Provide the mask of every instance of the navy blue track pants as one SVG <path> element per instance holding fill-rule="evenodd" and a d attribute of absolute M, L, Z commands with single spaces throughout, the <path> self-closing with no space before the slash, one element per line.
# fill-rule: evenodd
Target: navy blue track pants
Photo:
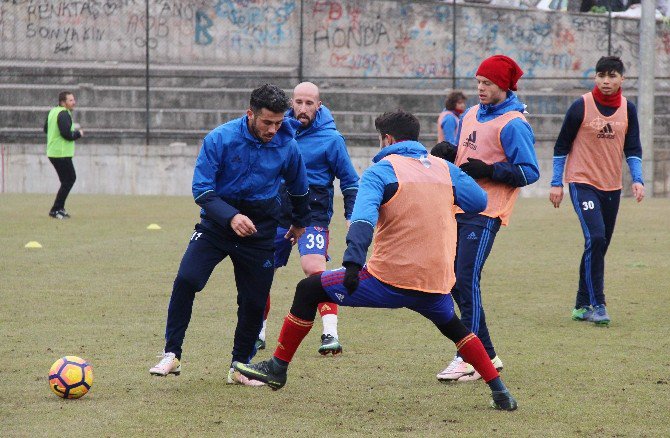
<path fill-rule="evenodd" d="M 479 337 L 490 358 L 493 359 L 496 355 L 486 322 L 486 318 L 483 306 L 480 285 L 481 273 L 486 260 L 489 255 L 501 223 L 500 219 L 494 219 L 479 215 L 476 220 L 480 223 L 458 223 L 457 232 L 458 230 L 457 251 L 455 263 L 456 282 L 451 292 L 454 299 L 460 311 L 460 319 L 465 326 Z"/>
<path fill-rule="evenodd" d="M 579 286 L 576 298 L 576 308 L 592 305 L 606 304 L 604 284 L 605 256 L 613 234 L 620 202 L 621 190 L 609 191 L 603 191 L 586 184 L 570 183 L 569 187 L 572 203 L 579 220 L 584 235 L 585 243 L 580 268 Z"/>
<path fill-rule="evenodd" d="M 232 352 L 232 361 L 248 363 L 255 353 L 255 342 L 262 325 L 264 309 L 271 287 L 274 273 L 273 260 L 274 249 L 261 249 L 228 240 L 197 225 L 182 260 L 175 280 L 169 305 L 165 336 L 166 340 L 165 351 L 172 352 L 181 358 L 182 346 L 191 317 L 195 294 L 204 288 L 215 266 L 228 256 L 232 260 L 237 291 L 238 318 L 234 338 L 234 344 Z"/>

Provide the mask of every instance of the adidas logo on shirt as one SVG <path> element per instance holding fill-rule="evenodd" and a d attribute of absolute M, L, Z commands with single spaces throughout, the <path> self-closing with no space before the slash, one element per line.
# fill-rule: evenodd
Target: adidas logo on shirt
<path fill-rule="evenodd" d="M 270 260 L 266 260 L 263 265 L 263 268 L 272 268 L 273 266 L 273 265 Z"/>
<path fill-rule="evenodd" d="M 478 238 L 475 232 L 471 232 L 467 237 L 468 240 L 477 240 Z"/>
<path fill-rule="evenodd" d="M 473 150 L 477 150 L 476 143 L 476 131 L 472 131 L 468 136 L 466 140 L 464 141 L 462 145 L 463 147 L 467 147 Z"/>
<path fill-rule="evenodd" d="M 610 123 L 608 123 L 597 133 L 597 138 L 614 139 L 615 135 Z"/>

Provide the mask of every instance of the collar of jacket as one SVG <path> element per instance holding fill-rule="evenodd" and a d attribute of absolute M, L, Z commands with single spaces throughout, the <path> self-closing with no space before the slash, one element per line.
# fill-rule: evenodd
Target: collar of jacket
<path fill-rule="evenodd" d="M 425 147 L 420 143 L 416 141 L 408 141 L 401 141 L 385 147 L 378 152 L 373 159 L 374 164 L 378 162 L 387 156 L 394 154 L 411 157 L 418 157 L 427 155 L 428 153 Z"/>
<path fill-rule="evenodd" d="M 498 116 L 510 111 L 516 110 L 523 113 L 526 106 L 521 102 L 513 91 L 507 91 L 507 96 L 505 100 L 500 103 L 495 105 L 489 104 L 479 104 L 478 113 L 479 115 L 488 116 Z"/>
<path fill-rule="evenodd" d="M 287 117 L 298 122 L 297 129 L 297 136 L 302 136 L 317 130 L 324 129 L 330 129 L 335 130 L 336 128 L 334 119 L 331 112 L 326 106 L 322 104 L 315 114 L 315 118 L 308 127 L 303 129 L 301 123 L 295 119 L 295 113 L 293 109 L 289 109 L 286 113 Z"/>

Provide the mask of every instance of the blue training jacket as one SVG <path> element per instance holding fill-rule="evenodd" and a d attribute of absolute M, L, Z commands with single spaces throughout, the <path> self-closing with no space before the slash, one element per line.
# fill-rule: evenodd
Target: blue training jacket
<path fill-rule="evenodd" d="M 426 148 L 420 143 L 415 141 L 403 141 L 383 148 L 373 159 L 374 164 L 363 173 L 359 190 L 354 207 L 351 219 L 351 223 L 346 240 L 348 245 L 344 254 L 343 263 L 351 262 L 363 266 L 365 262 L 368 249 L 372 241 L 374 230 L 378 220 L 380 207 L 394 196 L 398 188 L 398 180 L 392 165 L 388 160 L 380 161 L 386 156 L 394 154 L 418 159 L 428 155 Z M 487 202 L 487 194 L 473 179 L 452 163 L 445 160 L 449 166 L 454 192 L 454 204 L 469 213 L 478 213 L 486 209 Z M 421 217 L 416 219 L 421 222 Z"/>
<path fill-rule="evenodd" d="M 204 139 L 196 162 L 193 179 L 192 190 L 196 203 L 201 206 L 202 225 L 233 239 L 240 239 L 262 241 L 274 239 L 281 210 L 278 193 L 280 184 L 284 179 L 293 207 L 293 224 L 302 227 L 309 225 L 308 184 L 304 163 L 294 138 L 297 121 L 285 117 L 280 129 L 270 142 L 263 143 L 248 130 L 248 117 L 244 116 L 221 125 L 210 132 Z M 230 227 L 230 220 L 238 213 L 246 214 L 254 223 L 258 232 L 246 238 L 239 238 Z"/>
<path fill-rule="evenodd" d="M 346 219 L 350 219 L 357 191 L 359 178 L 349 156 L 344 139 L 337 129 L 332 114 L 326 106 L 322 105 L 317 111 L 313 122 L 303 131 L 300 124 L 297 128 L 296 140 L 306 166 L 309 183 L 309 201 L 311 212 L 311 221 L 310 225 L 328 227 L 333 216 L 334 178 L 338 178 L 340 182 L 340 189 L 344 198 L 344 214 Z M 287 112 L 287 116 L 292 118 L 296 115 L 292 109 Z"/>

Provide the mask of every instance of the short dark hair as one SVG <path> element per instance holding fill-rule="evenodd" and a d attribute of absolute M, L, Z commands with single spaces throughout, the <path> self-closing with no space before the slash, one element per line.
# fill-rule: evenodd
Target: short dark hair
<path fill-rule="evenodd" d="M 58 99 L 59 104 L 60 104 L 66 101 L 68 95 L 73 95 L 73 93 L 69 91 L 63 91 L 59 93 L 58 97 L 59 101 Z"/>
<path fill-rule="evenodd" d="M 444 106 L 447 110 L 452 111 L 455 109 L 457 103 L 461 100 L 466 101 L 467 99 L 463 92 L 459 91 L 453 91 L 447 95 Z"/>
<path fill-rule="evenodd" d="M 284 113 L 290 106 L 290 100 L 284 91 L 275 85 L 270 84 L 266 84 L 252 91 L 250 99 L 250 107 L 254 114 L 260 112 L 262 108 L 264 108 L 274 113 Z"/>
<path fill-rule="evenodd" d="M 420 122 L 414 115 L 401 109 L 398 109 L 392 112 L 387 112 L 379 116 L 375 120 L 375 129 L 383 136 L 388 134 L 394 137 L 396 141 L 404 141 L 406 140 L 417 141 L 420 133 Z"/>
<path fill-rule="evenodd" d="M 622 75 L 624 74 L 625 70 L 624 64 L 619 57 L 615 56 L 602 56 L 598 61 L 595 68 L 596 73 L 605 73 L 613 71 L 617 72 Z"/>

